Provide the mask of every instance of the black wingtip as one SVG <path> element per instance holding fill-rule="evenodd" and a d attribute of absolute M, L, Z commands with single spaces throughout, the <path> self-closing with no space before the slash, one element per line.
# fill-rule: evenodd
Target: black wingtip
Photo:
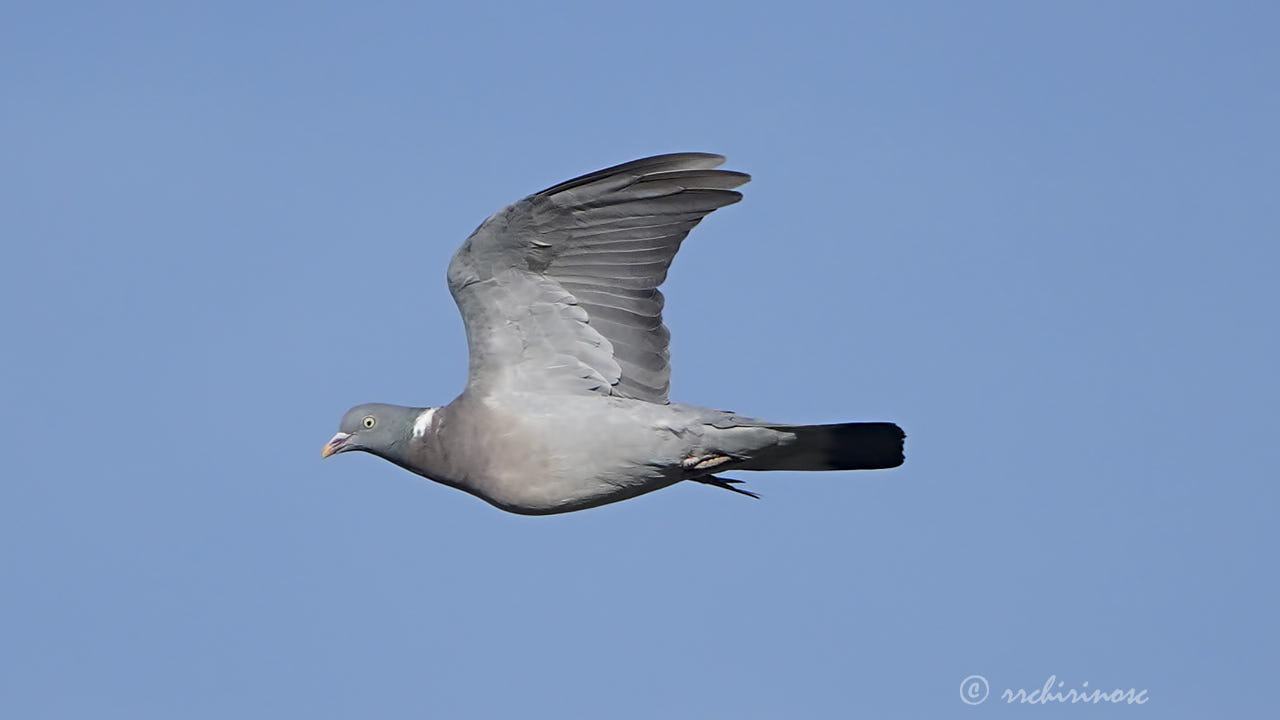
<path fill-rule="evenodd" d="M 725 478 L 714 476 L 702 476 L 695 478 L 690 478 L 697 482 L 721 488 L 756 499 L 760 499 L 760 494 L 735 486 L 744 482 L 736 479 Z"/>
<path fill-rule="evenodd" d="M 614 175 L 636 173 L 643 175 L 669 171 L 696 170 L 706 170 L 716 168 L 725 162 L 726 158 L 718 154 L 702 152 L 677 152 L 647 157 L 616 165 L 573 178 L 535 193 L 535 195 L 550 195 Z"/>

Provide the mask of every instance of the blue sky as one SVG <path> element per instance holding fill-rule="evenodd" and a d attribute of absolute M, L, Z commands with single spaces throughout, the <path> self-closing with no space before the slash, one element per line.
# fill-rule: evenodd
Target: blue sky
<path fill-rule="evenodd" d="M 1277 10 L 1267 3 L 650 3 L 451 8 L 422 3 L 10 3 L 0 10 L 0 206 L 5 438 L 0 489 L 0 706 L 21 718 L 430 717 L 1245 717 L 1275 706 L 1277 461 L 1280 108 Z M 441 405 L 461 390 L 467 368 L 462 327 L 443 280 L 450 253 L 485 216 L 522 195 L 583 172 L 654 152 L 718 151 L 754 177 L 743 203 L 717 213 L 691 234 L 666 283 L 676 399 L 786 421 L 895 420 L 908 431 L 907 464 L 895 472 L 743 475 L 764 500 L 685 486 L 571 516 L 520 518 L 361 454 L 320 461 L 319 450 L 348 406 L 365 401 Z M 1000 690 L 1040 688 L 1051 674 L 1071 686 L 1148 689 L 1142 707 L 1006 707 Z M 962 679 L 986 676 L 993 696 L 975 709 L 959 700 Z"/>

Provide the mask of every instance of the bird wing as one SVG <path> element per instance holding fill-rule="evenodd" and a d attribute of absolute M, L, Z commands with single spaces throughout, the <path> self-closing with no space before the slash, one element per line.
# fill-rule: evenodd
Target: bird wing
<path fill-rule="evenodd" d="M 645 158 L 578 177 L 526 197 L 488 218 L 455 253 L 448 270 L 448 284 L 466 325 L 470 357 L 468 389 L 484 393 L 514 389 L 558 393 L 599 393 L 666 404 L 669 385 L 669 332 L 662 320 L 663 296 L 657 288 L 665 278 L 671 262 L 688 232 L 712 211 L 742 199 L 734 189 L 751 179 L 746 174 L 715 169 L 725 158 L 705 153 L 678 153 Z"/>

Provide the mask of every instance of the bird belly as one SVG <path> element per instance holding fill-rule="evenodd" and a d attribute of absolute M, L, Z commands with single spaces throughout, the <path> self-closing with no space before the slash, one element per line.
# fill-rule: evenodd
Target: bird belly
<path fill-rule="evenodd" d="M 687 456 L 692 438 L 672 432 L 660 422 L 641 414 L 602 413 L 591 404 L 568 402 L 557 404 L 555 413 L 536 413 L 523 407 L 505 417 L 507 432 L 491 441 L 501 446 L 489 448 L 489 456 L 497 459 L 486 468 L 485 476 L 473 478 L 466 489 L 498 507 L 514 513 L 538 515 L 576 511 L 623 500 L 670 486 L 687 476 L 680 462 Z"/>

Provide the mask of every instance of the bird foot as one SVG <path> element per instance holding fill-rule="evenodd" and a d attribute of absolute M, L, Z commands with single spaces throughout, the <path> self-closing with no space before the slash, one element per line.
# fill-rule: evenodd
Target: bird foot
<path fill-rule="evenodd" d="M 703 456 L 694 456 L 684 459 L 681 464 L 682 468 L 686 470 L 705 471 L 718 467 L 733 460 L 728 455 L 705 455 Z"/>

